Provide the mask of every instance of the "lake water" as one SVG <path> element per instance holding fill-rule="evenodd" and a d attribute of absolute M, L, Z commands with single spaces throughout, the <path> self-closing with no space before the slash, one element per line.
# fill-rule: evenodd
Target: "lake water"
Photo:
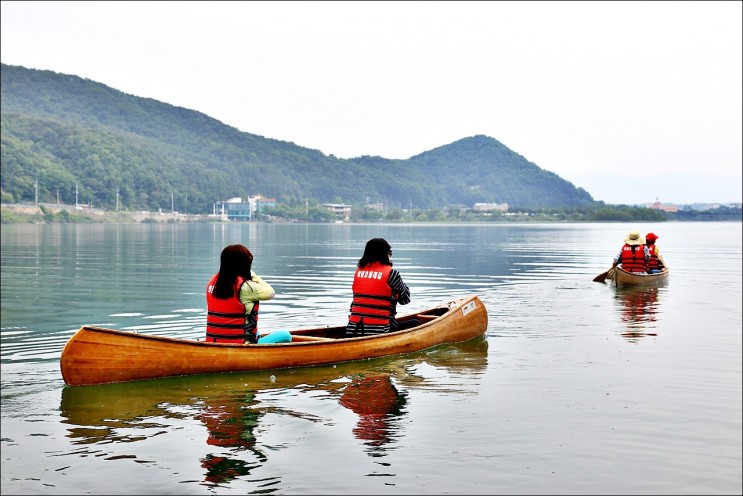
<path fill-rule="evenodd" d="M 323 225 L 259 224 L 4 225 L 2 229 L 2 471 L 3 494 L 742 494 L 741 223 L 671 223 L 655 224 L 612 224 Z M 245 243 L 255 255 L 254 269 L 278 291 L 275 299 L 261 304 L 261 330 L 344 323 L 349 308 L 351 276 L 368 238 L 385 237 L 393 247 L 393 261 L 412 290 L 412 303 L 398 309 L 403 314 L 467 294 L 478 294 L 488 309 L 489 323 L 485 338 L 404 356 L 306 369 L 184 377 L 101 386 L 65 387 L 58 367 L 64 342 L 83 324 L 198 339 L 205 333 L 205 283 L 218 268 L 219 253 L 226 244 Z M 591 280 L 609 267 L 628 230 L 654 231 L 672 275 L 661 287 L 623 290 Z"/>

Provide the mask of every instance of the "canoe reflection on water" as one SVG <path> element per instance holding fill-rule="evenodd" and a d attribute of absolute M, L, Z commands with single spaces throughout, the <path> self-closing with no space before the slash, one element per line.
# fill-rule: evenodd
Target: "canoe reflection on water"
<path fill-rule="evenodd" d="M 659 307 L 659 287 L 653 286 L 628 286 L 616 288 L 616 297 L 621 320 L 625 325 L 625 329 L 621 334 L 630 341 L 636 341 L 645 336 L 657 336 L 656 327 L 657 312 Z"/>
<path fill-rule="evenodd" d="M 203 481 L 217 485 L 248 474 L 268 461 L 268 455 L 276 446 L 266 447 L 260 439 L 290 421 L 309 421 L 323 425 L 328 423 L 327 414 L 314 412 L 307 399 L 332 399 L 359 417 L 352 431 L 354 437 L 363 442 L 368 456 L 384 456 L 387 450 L 392 449 L 405 424 L 399 421 L 408 412 L 408 390 L 419 388 L 435 389 L 445 394 L 472 392 L 487 368 L 488 339 L 484 335 L 464 343 L 446 345 L 413 354 L 326 366 L 243 373 L 198 375 L 81 387 L 65 387 L 62 391 L 60 410 L 63 422 L 70 425 L 67 436 L 73 445 L 88 447 L 82 451 L 78 447 L 72 454 L 118 459 L 129 458 L 138 463 L 157 464 L 160 460 L 141 460 L 139 453 L 153 454 L 150 449 L 136 447 L 138 442 L 147 442 L 160 435 L 182 436 L 183 424 L 191 427 L 193 419 L 206 428 L 205 453 L 199 447 L 199 463 L 204 470 Z M 172 441 L 174 452 L 179 450 L 179 441 Z M 265 418 L 268 413 L 283 416 Z"/>

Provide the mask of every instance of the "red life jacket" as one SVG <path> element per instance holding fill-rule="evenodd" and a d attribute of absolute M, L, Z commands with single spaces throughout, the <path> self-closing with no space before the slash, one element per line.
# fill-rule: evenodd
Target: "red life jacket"
<path fill-rule="evenodd" d="M 658 257 L 658 251 L 656 245 L 652 244 L 647 245 L 650 255 L 650 259 L 649 259 L 647 268 L 649 272 L 654 269 L 661 270 L 663 267 Z"/>
<path fill-rule="evenodd" d="M 634 253 L 631 245 L 626 244 L 622 247 L 621 264 L 622 269 L 629 272 L 646 272 L 646 262 L 644 252 L 643 245 L 634 245 Z"/>
<path fill-rule="evenodd" d="M 388 332 L 395 315 L 396 307 L 395 300 L 388 282 L 393 267 L 376 262 L 363 268 L 358 268 L 355 273 L 352 288 L 353 294 L 348 327 L 358 325 L 368 332 Z"/>
<path fill-rule="evenodd" d="M 246 280 L 238 275 L 234 288 L 234 295 L 227 299 L 218 299 L 212 293 L 219 274 L 215 274 L 208 283 L 206 292 L 207 310 L 206 342 L 211 342 L 243 344 L 250 336 L 257 333 L 257 326 L 259 303 L 255 302 L 251 313 L 246 315 L 246 308 L 239 299 L 239 289 Z"/>

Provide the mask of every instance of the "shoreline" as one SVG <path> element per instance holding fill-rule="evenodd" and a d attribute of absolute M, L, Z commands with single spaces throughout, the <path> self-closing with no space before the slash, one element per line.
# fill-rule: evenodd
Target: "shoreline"
<path fill-rule="evenodd" d="M 122 223 L 232 223 L 236 222 L 255 223 L 319 223 L 297 218 L 266 216 L 259 220 L 239 221 L 229 220 L 226 215 L 202 214 L 186 214 L 178 212 L 128 211 L 113 211 L 78 205 L 68 205 L 47 203 L 36 204 L 0 204 L 1 210 L 0 223 L 6 224 Z M 701 212 L 669 214 L 670 218 L 648 218 L 644 210 L 638 212 L 636 208 L 622 207 L 616 211 L 612 210 L 605 216 L 588 215 L 577 211 L 572 213 L 522 212 L 492 218 L 433 220 L 429 218 L 417 218 L 389 220 L 382 223 L 404 224 L 437 223 L 474 223 L 495 224 L 547 222 L 551 223 L 620 222 L 658 222 L 695 221 L 742 222 L 740 209 L 720 215 L 713 209 Z M 369 220 L 336 220 L 331 222 L 346 224 L 369 223 Z"/>
<path fill-rule="evenodd" d="M 111 211 L 84 206 L 66 205 L 42 203 L 36 205 L 12 204 L 1 204 L 3 223 L 60 223 L 64 222 L 79 223 L 87 222 L 100 223 L 109 222 L 128 223 L 207 222 L 217 222 L 228 221 L 218 216 L 211 216 L 200 214 L 184 214 L 177 212 L 125 211 Z M 10 222 L 5 221 L 10 217 Z"/>

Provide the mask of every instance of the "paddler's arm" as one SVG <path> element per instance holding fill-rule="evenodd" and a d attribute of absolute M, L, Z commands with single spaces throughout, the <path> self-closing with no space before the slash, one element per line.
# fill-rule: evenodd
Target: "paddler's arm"
<path fill-rule="evenodd" d="M 396 269 L 392 269 L 389 276 L 388 283 L 392 289 L 393 294 L 396 300 L 401 305 L 410 304 L 411 298 L 409 287 L 404 283 L 400 274 Z"/>
<path fill-rule="evenodd" d="M 266 282 L 258 275 L 251 271 L 252 279 L 243 283 L 240 289 L 239 298 L 241 302 L 246 308 L 246 312 L 249 313 L 253 308 L 254 302 L 269 300 L 275 298 L 275 292 L 271 285 Z"/>

